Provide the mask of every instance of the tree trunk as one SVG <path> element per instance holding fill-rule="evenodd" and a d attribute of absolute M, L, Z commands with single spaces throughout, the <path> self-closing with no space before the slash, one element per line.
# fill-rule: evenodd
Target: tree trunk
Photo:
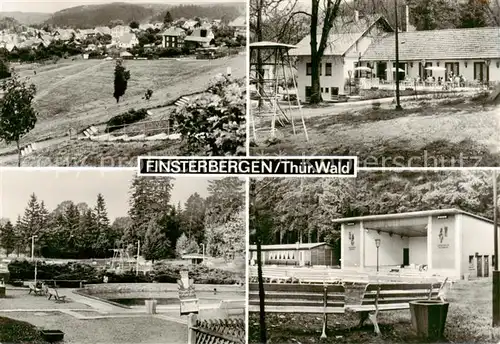
<path fill-rule="evenodd" d="M 257 63 L 256 67 L 257 79 L 258 103 L 259 109 L 262 108 L 263 102 L 262 97 L 264 89 L 264 72 L 262 64 L 263 64 L 262 57 L 261 49 L 257 49 Z M 263 40 L 262 27 L 261 28 L 263 5 L 263 0 L 257 0 L 259 1 L 257 17 L 256 22 L 256 31 L 257 41 L 260 42 Z"/>
<path fill-rule="evenodd" d="M 17 148 L 18 154 L 18 167 L 21 167 L 21 152 L 19 139 L 17 140 L 16 141 Z"/>
<path fill-rule="evenodd" d="M 265 293 L 262 273 L 261 244 L 261 240 L 258 234 L 257 245 L 257 260 L 258 276 L 259 294 L 260 316 L 260 344 L 266 344 L 267 342 L 266 324 L 265 319 Z"/>
<path fill-rule="evenodd" d="M 320 70 L 321 58 L 316 57 L 312 59 L 312 64 L 311 87 L 311 92 L 310 103 L 313 104 L 317 104 L 321 102 L 322 100 L 320 89 Z"/>
<path fill-rule="evenodd" d="M 321 102 L 320 83 L 320 70 L 321 56 L 318 52 L 317 29 L 318 25 L 319 9 L 319 0 L 312 0 L 311 23 L 310 31 L 311 41 L 311 89 L 310 104 L 317 104 Z"/>

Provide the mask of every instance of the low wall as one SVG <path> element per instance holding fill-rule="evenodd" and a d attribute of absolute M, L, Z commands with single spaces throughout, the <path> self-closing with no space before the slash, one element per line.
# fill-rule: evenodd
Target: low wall
<path fill-rule="evenodd" d="M 87 284 L 83 289 L 79 289 L 78 292 L 89 295 L 109 294 L 116 293 L 153 293 L 176 292 L 178 291 L 178 284 L 170 283 L 105 283 L 103 284 Z M 218 292 L 245 292 L 245 286 L 240 286 L 195 284 L 194 286 L 196 291 L 212 291 L 216 288 Z"/>

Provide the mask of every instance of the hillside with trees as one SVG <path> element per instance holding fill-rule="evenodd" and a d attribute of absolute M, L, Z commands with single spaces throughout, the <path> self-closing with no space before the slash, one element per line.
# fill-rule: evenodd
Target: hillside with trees
<path fill-rule="evenodd" d="M 24 25 L 31 25 L 38 24 L 42 23 L 47 20 L 51 17 L 50 13 L 27 12 L 21 12 L 18 11 L 14 12 L 3 12 L 0 14 L 0 18 L 8 17 L 14 19 L 20 23 Z"/>
<path fill-rule="evenodd" d="M 171 196 L 174 178 L 153 178 L 135 177 L 130 187 L 130 194 L 128 216 L 115 218 L 112 222 L 107 213 L 106 201 L 101 194 L 96 195 L 94 204 L 78 203 L 68 200 L 62 202 L 54 209 L 48 210 L 43 200 L 32 194 L 23 213 L 14 221 L 5 219 L 0 227 L 0 246 L 7 255 L 15 255 L 30 254 L 32 236 L 36 236 L 35 249 L 37 256 L 48 258 L 105 258 L 113 255 L 112 249 L 118 248 L 128 249 L 131 256 L 135 254 L 138 240 L 141 240 L 141 254 L 145 259 L 154 261 L 170 258 L 179 258 L 185 253 L 201 252 L 201 244 L 205 245 L 207 254 L 219 258 L 228 258 L 243 254 L 245 249 L 244 201 L 244 182 L 236 177 L 209 181 L 209 196 L 205 199 L 197 193 L 192 194 L 183 205 L 172 203 Z"/>
<path fill-rule="evenodd" d="M 114 22 L 122 22 L 127 25 L 132 22 L 144 23 L 155 22 L 163 22 L 167 11 L 170 12 L 173 19 L 191 19 L 196 18 L 221 19 L 228 22 L 243 14 L 245 9 L 244 3 L 238 4 L 210 5 L 175 5 L 177 6 L 158 4 L 153 5 L 143 4 L 119 3 L 112 3 L 110 4 L 88 5 L 68 8 L 55 13 L 43 24 L 57 27 L 86 28 L 93 28 L 97 26 L 107 26 Z"/>
<path fill-rule="evenodd" d="M 340 227 L 332 223 L 331 219 L 356 216 L 386 214 L 437 209 L 457 208 L 492 219 L 493 215 L 492 171 L 444 172 L 430 172 L 381 172 L 359 173 L 357 179 L 331 178 L 270 178 L 253 181 L 252 185 L 250 214 L 251 244 L 255 241 L 256 235 L 260 235 L 263 244 L 294 243 L 298 241 L 307 242 L 317 242 L 326 241 L 338 245 L 340 238 Z"/>

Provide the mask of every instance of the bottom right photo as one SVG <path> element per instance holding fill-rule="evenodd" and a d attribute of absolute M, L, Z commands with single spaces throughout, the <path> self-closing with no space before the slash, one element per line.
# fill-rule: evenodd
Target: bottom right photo
<path fill-rule="evenodd" d="M 498 343 L 500 339 L 500 275 L 498 271 L 497 190 L 497 172 L 489 170 L 407 171 L 359 172 L 357 178 L 270 178 L 252 179 L 250 184 L 249 275 L 249 343 L 315 343 L 319 341 L 341 343 L 418 343 L 431 341 L 445 343 Z"/>

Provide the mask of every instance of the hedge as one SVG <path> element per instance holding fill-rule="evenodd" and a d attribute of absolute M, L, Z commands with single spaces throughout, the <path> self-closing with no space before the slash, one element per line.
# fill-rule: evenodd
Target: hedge
<path fill-rule="evenodd" d="M 127 125 L 137 122 L 146 118 L 148 114 L 146 109 L 142 109 L 136 110 L 132 109 L 127 112 L 113 117 L 107 122 L 106 132 L 109 133 L 121 129 Z"/>
<path fill-rule="evenodd" d="M 104 268 L 97 268 L 91 265 L 73 262 L 60 265 L 50 264 L 43 262 L 37 262 L 37 278 L 41 280 L 74 280 L 78 281 L 83 280 L 93 284 L 103 283 L 105 275 L 108 277 L 108 283 L 150 283 L 154 282 L 163 283 L 176 283 L 179 278 L 181 270 L 187 269 L 191 278 L 198 284 L 235 284 L 243 281 L 244 277 L 244 271 L 239 274 L 219 269 L 215 269 L 200 265 L 191 265 L 187 266 L 179 265 L 172 265 L 167 262 L 155 264 L 152 271 L 149 273 L 136 275 L 135 271 L 125 271 L 121 273 L 109 272 Z M 34 262 L 23 260 L 14 260 L 8 266 L 11 280 L 34 280 Z M 57 284 L 64 287 L 62 283 Z"/>

